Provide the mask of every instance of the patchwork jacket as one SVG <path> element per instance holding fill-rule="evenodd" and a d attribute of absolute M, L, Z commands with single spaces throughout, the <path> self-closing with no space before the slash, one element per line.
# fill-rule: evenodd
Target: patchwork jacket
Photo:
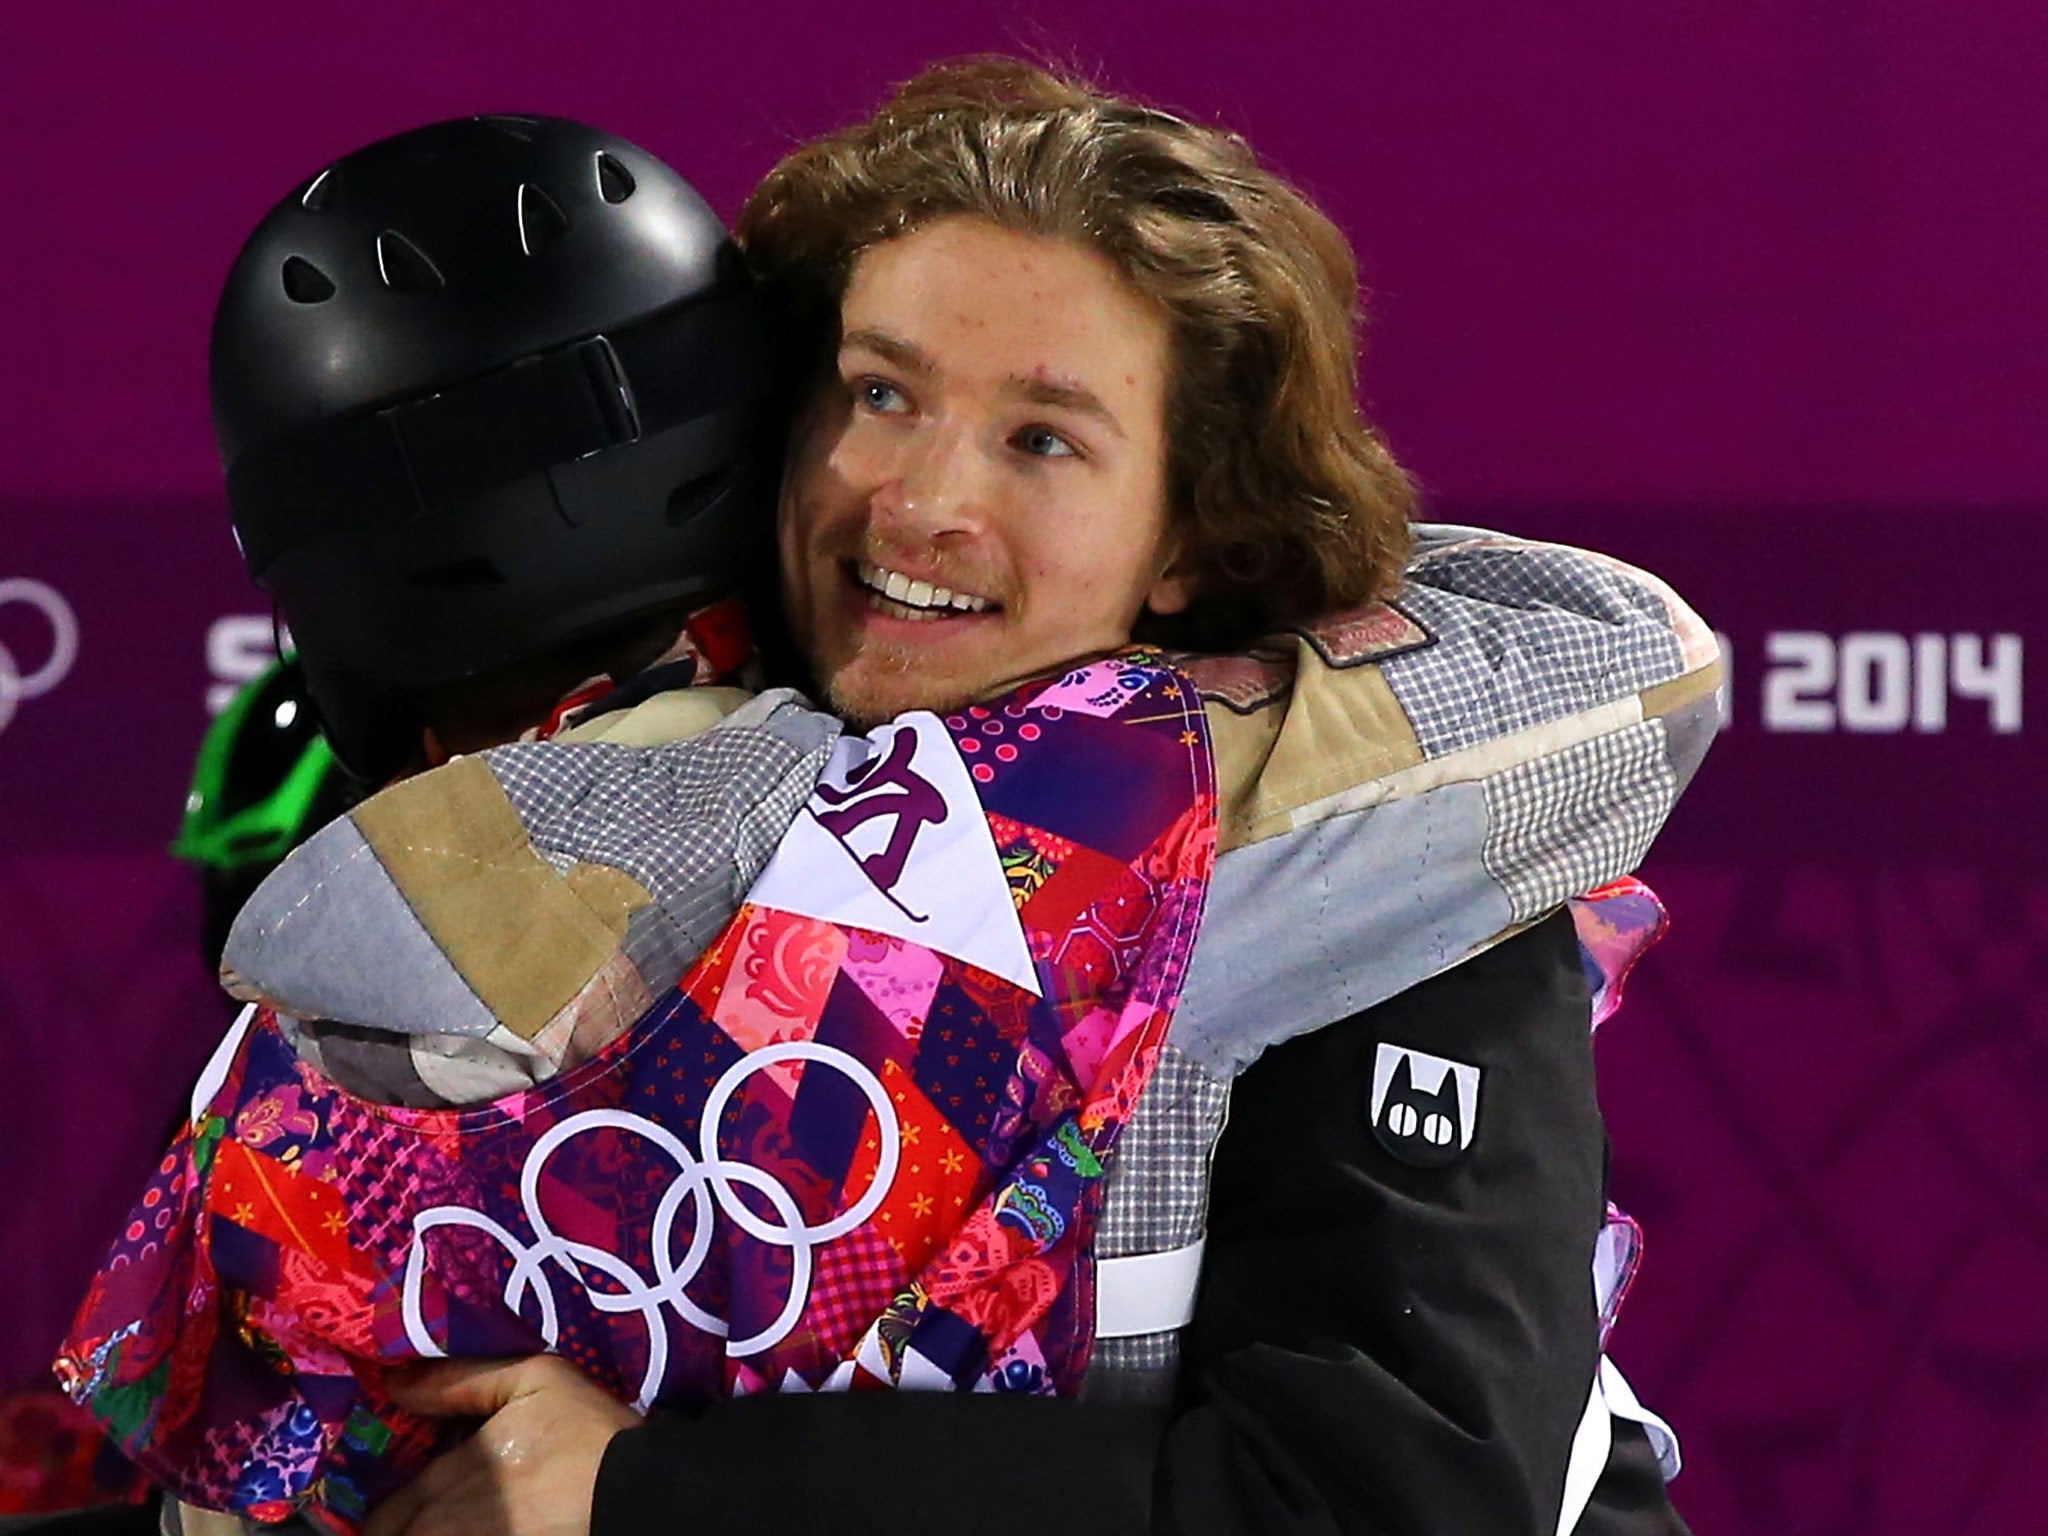
<path fill-rule="evenodd" d="M 1024 1435 L 1057 1461 L 1052 1442 L 1090 1413 L 1105 1415 L 1092 1459 L 1157 1522 L 1176 1501 L 1153 1499 L 1161 1408 L 1202 1389 L 1175 1376 L 1183 1330 L 1195 1319 L 1209 1176 L 1234 1081 L 1375 1009 L 1496 946 L 1529 947 L 1514 935 L 1634 867 L 1713 736 L 1718 670 L 1711 633 L 1655 579 L 1599 557 L 1463 529 L 1423 528 L 1404 596 L 1234 659 L 1189 661 L 1214 743 L 1220 848 L 1208 924 L 1157 1067 L 1108 1169 L 1093 1359 L 1075 1418 Z M 235 986 L 309 1022 L 295 1037 L 301 1056 L 335 1079 L 403 1103 L 467 1102 L 545 1079 L 617 1038 L 740 903 L 813 790 L 838 727 L 782 699 L 747 704 L 716 730 L 686 736 L 669 700 L 586 725 L 582 741 L 514 750 L 544 765 L 599 746 L 687 763 L 699 800 L 600 804 L 570 792 L 536 820 L 529 794 L 510 823 L 436 831 L 530 845 L 541 857 L 494 863 L 505 884 L 500 929 L 439 947 L 441 986 L 394 996 L 361 950 L 275 943 L 277 914 L 304 910 L 284 883 L 228 952 Z M 1373 1042 L 1372 1088 L 1356 1117 L 1385 1144 L 1411 1118 L 1423 1145 L 1462 1154 L 1487 1138 L 1493 1101 L 1476 1067 L 1430 1050 Z M 1552 1504 L 1556 1530 L 1577 1524 L 1610 1446 L 1632 1447 L 1625 1383 L 1603 1389 L 1595 1345 L 1567 1455 L 1531 1476 L 1533 1505 Z M 706 1425 L 734 1403 L 684 1426 L 659 1423 L 620 1438 L 600 1489 L 599 1514 L 649 1511 L 638 1495 L 679 1432 L 725 1445 Z M 1625 1223 L 1586 1232 L 1580 1274 L 1602 1255 L 1607 1296 L 1584 1285 L 1596 1328 L 1632 1262 Z M 863 1445 L 862 1422 L 899 1448 L 910 1408 L 819 1408 L 814 1422 Z M 768 1529 L 710 1496 L 686 1501 L 692 1529 Z M 1582 908 L 1573 965 L 1621 929 L 1609 909 Z M 649 895 L 648 858 L 669 861 L 658 900 L 624 898 L 611 868 Z M 1636 946 L 1626 941 L 1587 973 L 1596 985 L 1616 981 Z M 1019 1410 L 963 1405 L 961 1449 L 973 1446 L 972 1421 Z M 845 1509 L 821 1465 L 817 1510 Z M 571 814 L 581 822 L 573 851 L 560 835 Z"/>

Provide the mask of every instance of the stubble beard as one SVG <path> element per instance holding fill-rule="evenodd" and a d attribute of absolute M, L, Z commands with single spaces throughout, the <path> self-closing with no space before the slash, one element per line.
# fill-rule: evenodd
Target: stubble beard
<path fill-rule="evenodd" d="M 926 649 L 868 638 L 856 641 L 850 654 L 817 679 L 833 712 L 855 730 L 867 731 L 909 711 L 922 710 L 944 715 L 1002 689 L 1002 682 L 993 679 L 978 687 L 960 676 L 932 675 L 932 657 Z M 1000 604 L 1010 600 L 1006 585 L 982 570 L 970 570 L 932 550 L 914 551 L 864 530 L 831 550 L 819 563 L 833 581 L 846 560 L 857 559 L 888 568 L 912 559 L 923 568 L 936 566 L 940 583 L 968 591 L 987 592 Z M 825 672 L 813 649 L 812 661 L 817 672 Z"/>
<path fill-rule="evenodd" d="M 822 685 L 831 708 L 852 730 L 866 732 L 901 714 L 917 709 L 944 715 L 976 700 L 981 693 L 957 681 L 920 678 L 917 653 L 910 649 L 871 641 L 840 665 Z"/>

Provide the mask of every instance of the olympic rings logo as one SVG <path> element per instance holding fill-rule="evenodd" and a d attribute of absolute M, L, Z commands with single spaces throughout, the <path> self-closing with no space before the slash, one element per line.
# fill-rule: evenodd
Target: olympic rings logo
<path fill-rule="evenodd" d="M 19 577 L 0 580 L 0 607 L 21 602 L 38 610 L 51 628 L 51 644 L 48 656 L 35 670 L 24 672 L 19 662 L 4 644 L 0 644 L 0 732 L 6 729 L 22 702 L 46 695 L 66 679 L 76 660 L 79 642 L 79 627 L 75 614 L 64 597 L 52 587 L 31 578 Z"/>
<path fill-rule="evenodd" d="M 726 1354 L 739 1359 L 772 1348 L 794 1331 L 809 1299 L 815 1246 L 845 1236 L 870 1218 L 886 1199 L 900 1160 L 900 1129 L 893 1105 L 879 1080 L 858 1059 L 834 1047 L 803 1041 L 772 1044 L 749 1053 L 722 1074 L 703 1106 L 696 1156 L 668 1129 L 641 1116 L 618 1109 L 589 1109 L 561 1121 L 534 1142 L 521 1169 L 520 1200 L 534 1241 L 529 1244 L 488 1215 L 465 1206 L 444 1205 L 417 1212 L 402 1285 L 401 1313 L 408 1340 L 420 1355 L 436 1359 L 446 1354 L 427 1326 L 421 1303 L 426 1233 L 444 1226 L 466 1227 L 489 1235 L 514 1259 L 501 1299 L 516 1314 L 530 1293 L 539 1307 L 541 1336 L 550 1349 L 558 1342 L 560 1317 L 546 1265 L 559 1267 L 599 1313 L 639 1313 L 648 1333 L 648 1358 L 634 1407 L 645 1413 L 662 1388 L 670 1351 L 664 1307 L 707 1334 L 727 1339 Z M 776 1177 L 750 1164 L 718 1155 L 719 1120 L 739 1083 L 763 1066 L 802 1059 L 838 1070 L 870 1101 L 880 1133 L 879 1158 L 868 1188 L 846 1212 L 818 1225 L 805 1224 L 794 1196 Z M 649 1245 L 656 1279 L 651 1285 L 620 1255 L 555 1233 L 540 1208 L 540 1178 L 546 1161 L 570 1139 L 603 1127 L 633 1133 L 658 1147 L 681 1170 L 657 1203 Z M 728 1322 L 698 1305 L 685 1291 L 708 1258 L 714 1234 L 713 1213 L 704 1205 L 707 1191 L 721 1215 L 757 1240 L 792 1250 L 788 1295 L 776 1318 L 747 1338 L 730 1339 Z M 675 1226 L 687 1201 L 693 1214 L 689 1244 L 679 1262 L 673 1250 Z M 735 1185 L 753 1190 L 771 1207 L 779 1223 L 767 1222 L 736 1197 Z M 601 1275 L 617 1289 L 595 1289 L 585 1271 Z"/>

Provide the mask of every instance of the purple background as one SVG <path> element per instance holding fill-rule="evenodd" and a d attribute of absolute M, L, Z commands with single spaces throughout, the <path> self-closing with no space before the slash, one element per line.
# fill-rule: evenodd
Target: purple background
<path fill-rule="evenodd" d="M 1774 734 L 1760 718 L 1770 631 L 2015 632 L 2037 647 L 2048 457 L 2048 312 L 2036 285 L 2048 229 L 2048 36 L 2035 3 L 1866 0 L 1859 5 L 1565 6 L 1039 5 L 1028 22 L 985 23 L 958 6 L 518 4 L 134 5 L 12 15 L 1 60 L 0 575 L 52 583 L 79 614 L 84 643 L 72 674 L 0 733 L 0 1385 L 36 1370 L 225 1016 L 194 953 L 195 893 L 163 852 L 204 717 L 207 627 L 222 613 L 257 612 L 225 534 L 201 382 L 210 303 L 237 242 L 273 199 L 339 151 L 420 120 L 478 110 L 552 111 L 601 121 L 677 163 L 728 213 L 783 147 L 856 111 L 928 57 L 988 46 L 1055 52 L 1124 87 L 1239 128 L 1328 205 L 1356 241 L 1373 300 L 1366 394 L 1440 513 L 1607 547 L 1669 575 L 1733 640 L 1735 722 L 1650 867 L 1678 920 L 1601 1046 L 1619 1192 L 1650 1227 L 1649 1262 L 1614 1347 L 1645 1398 L 1678 1422 L 1690 1459 L 1676 1497 L 1700 1533 L 2035 1532 L 2048 1434 L 2048 1032 L 2035 997 L 2048 957 L 2038 685 L 2019 734 L 1992 734 L 1980 704 L 1956 702 L 1943 734 Z M 32 668 L 49 644 L 32 613 L 0 606 L 0 646 Z"/>

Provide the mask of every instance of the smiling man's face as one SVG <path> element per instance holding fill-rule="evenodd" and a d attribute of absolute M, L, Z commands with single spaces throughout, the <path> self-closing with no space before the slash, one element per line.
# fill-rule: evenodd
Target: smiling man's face
<path fill-rule="evenodd" d="M 798 432 L 778 515 L 785 607 L 793 631 L 834 707 L 855 723 L 873 723 L 914 707 L 941 710 L 1000 693 L 1011 683 L 1126 643 L 1140 611 L 1178 612 L 1188 599 L 1166 513 L 1167 319 L 1102 257 L 1075 244 L 1007 231 L 978 217 L 953 216 L 866 251 L 857 262 L 842 304 L 842 339 L 835 365 Z"/>

